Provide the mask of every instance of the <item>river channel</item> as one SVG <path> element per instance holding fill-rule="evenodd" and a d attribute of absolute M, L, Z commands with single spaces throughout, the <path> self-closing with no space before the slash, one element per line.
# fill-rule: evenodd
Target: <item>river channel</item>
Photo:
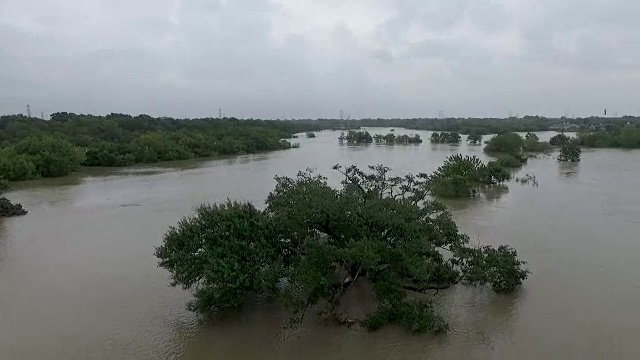
<path fill-rule="evenodd" d="M 511 244 L 533 273 L 518 293 L 501 297 L 484 288 L 455 287 L 437 295 L 452 330 L 444 336 L 412 335 L 391 326 L 372 334 L 357 328 L 332 327 L 311 322 L 294 330 L 282 327 L 283 312 L 268 305 L 247 307 L 239 315 L 204 324 L 184 308 L 191 294 L 169 286 L 168 272 L 158 268 L 153 253 L 167 228 L 202 202 L 219 202 L 229 198 L 261 204 L 274 185 L 274 175 L 293 175 L 306 168 L 314 168 L 334 181 L 339 178 L 330 168 L 335 164 L 353 165 L 386 164 L 399 174 L 434 171 L 449 154 L 460 153 L 486 158 L 480 145 L 430 145 L 428 131 L 417 131 L 426 141 L 422 145 L 400 145 L 339 146 L 336 132 L 325 131 L 312 140 L 300 137 L 298 149 L 207 161 L 194 161 L 119 169 L 89 169 L 70 177 L 20 183 L 7 197 L 22 204 L 30 213 L 23 217 L 0 219 L 0 359 L 314 359 L 640 359 L 640 172 L 640 151 L 584 150 L 580 164 L 559 164 L 552 155 L 532 159 L 517 175 L 534 174 L 539 185 L 508 183 L 508 190 L 494 191 L 470 200 L 447 202 L 461 228 L 473 239 L 485 244 Z M 554 133 L 539 133 L 540 139 L 548 139 Z M 373 133 L 386 133 L 389 129 L 372 129 Z M 396 133 L 415 133 L 398 129 Z"/>

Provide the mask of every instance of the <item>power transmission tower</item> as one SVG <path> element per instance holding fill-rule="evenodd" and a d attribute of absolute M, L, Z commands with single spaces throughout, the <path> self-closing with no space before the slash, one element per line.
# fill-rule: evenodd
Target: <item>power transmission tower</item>
<path fill-rule="evenodd" d="M 340 120 L 344 120 L 344 110 L 341 109 L 339 112 L 339 118 Z"/>
<path fill-rule="evenodd" d="M 31 108 L 29 104 L 27 104 L 27 116 L 30 117 L 31 117 Z"/>
<path fill-rule="evenodd" d="M 218 111 L 219 115 L 219 119 L 222 119 L 222 112 L 221 108 L 217 109 L 220 111 Z"/>
<path fill-rule="evenodd" d="M 438 118 L 440 119 L 444 119 L 444 114 L 443 110 L 439 110 L 438 114 Z"/>

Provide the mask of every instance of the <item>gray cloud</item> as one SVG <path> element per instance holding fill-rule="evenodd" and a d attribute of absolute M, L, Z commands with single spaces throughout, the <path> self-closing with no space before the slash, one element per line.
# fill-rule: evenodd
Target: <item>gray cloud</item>
<path fill-rule="evenodd" d="M 634 96 L 640 89 L 640 25 L 633 16 L 640 13 L 640 3 L 634 0 L 445 0 L 392 2 L 381 0 L 342 1 L 334 0 L 136 0 L 69 0 L 62 2 L 39 0 L 1 0 L 0 15 L 0 113 L 21 113 L 28 102 L 35 110 L 101 113 L 120 112 L 190 117 L 215 115 L 221 106 L 227 114 L 242 117 L 335 117 L 341 108 L 354 117 L 379 116 L 435 116 L 441 109 L 451 116 L 505 116 L 510 109 L 521 114 L 563 115 L 566 110 L 577 115 L 599 114 L 604 106 L 620 113 L 640 113 L 640 105 Z"/>

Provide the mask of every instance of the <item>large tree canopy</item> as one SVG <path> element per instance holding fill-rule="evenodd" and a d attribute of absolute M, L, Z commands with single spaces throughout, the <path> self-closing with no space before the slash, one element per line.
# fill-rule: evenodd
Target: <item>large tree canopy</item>
<path fill-rule="evenodd" d="M 527 277 L 528 272 L 518 258 L 515 250 L 507 246 L 471 246 L 467 235 L 460 233 L 456 224 L 443 204 L 430 198 L 429 176 L 425 174 L 396 177 L 390 175 L 388 168 L 378 165 L 366 172 L 354 167 L 334 167 L 345 176 L 340 188 L 331 187 L 326 178 L 309 171 L 301 172 L 295 177 L 276 177 L 276 188 L 267 197 L 265 210 L 258 210 L 252 204 L 231 202 L 219 205 L 203 205 L 198 208 L 195 215 L 186 218 L 167 232 L 156 253 L 162 267 L 170 271 L 173 283 L 195 292 L 190 308 L 205 315 L 223 308 L 239 306 L 249 294 L 269 294 L 291 307 L 295 314 L 302 316 L 308 309 L 319 303 L 329 304 L 330 312 L 338 305 L 345 290 L 358 281 L 368 281 L 372 286 L 377 299 L 377 309 L 361 322 L 373 330 L 391 322 L 402 325 L 415 332 L 446 330 L 446 323 L 434 311 L 429 298 L 412 298 L 408 293 L 444 289 L 456 284 L 488 285 L 498 292 L 515 291 Z"/>

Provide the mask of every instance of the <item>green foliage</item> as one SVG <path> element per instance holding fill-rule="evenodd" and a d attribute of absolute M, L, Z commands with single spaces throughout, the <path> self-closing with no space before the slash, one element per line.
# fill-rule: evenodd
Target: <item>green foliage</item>
<path fill-rule="evenodd" d="M 409 175 L 402 177 L 391 176 L 388 168 L 378 165 L 366 172 L 354 167 L 335 167 L 344 177 L 341 188 L 333 188 L 326 179 L 309 171 L 299 173 L 297 177 L 276 177 L 276 187 L 268 196 L 265 210 L 258 210 L 248 204 L 205 205 L 199 208 L 194 216 L 186 218 L 168 231 L 156 253 L 162 267 L 170 271 L 173 283 L 195 291 L 195 300 L 190 308 L 206 315 L 220 308 L 238 306 L 249 294 L 268 294 L 289 306 L 300 318 L 314 305 L 326 301 L 334 311 L 346 289 L 359 280 L 372 283 L 378 304 L 378 309 L 364 321 L 372 330 L 389 323 L 399 324 L 414 332 L 437 332 L 447 329 L 444 320 L 436 314 L 429 301 L 410 301 L 407 291 L 426 292 L 431 289 L 444 289 L 459 283 L 491 286 L 495 291 L 515 291 L 529 275 L 514 250 L 506 246 L 496 249 L 489 247 L 478 248 L 470 246 L 468 236 L 460 232 L 451 215 L 441 203 L 428 199 L 430 178 L 428 174 Z M 466 165 L 451 164 L 449 171 L 464 173 Z M 475 165 L 475 160 L 464 160 Z"/>
<path fill-rule="evenodd" d="M 571 141 L 570 137 L 567 136 L 563 134 L 557 134 L 550 139 L 550 144 L 553 146 L 561 146 L 566 144 L 570 142 Z"/>
<path fill-rule="evenodd" d="M 497 249 L 489 246 L 485 246 L 471 250 L 468 255 L 469 256 L 466 271 L 466 281 L 471 284 L 491 284 L 492 289 L 496 292 L 501 293 L 508 293 L 520 286 L 523 280 L 527 278 L 528 272 L 522 268 L 523 263 L 517 258 L 517 250 L 501 244 Z"/>
<path fill-rule="evenodd" d="M 21 204 L 14 204 L 5 197 L 0 196 L 0 218 L 3 217 L 21 216 L 27 214 L 27 211 L 23 208 Z M 10 188 L 10 183 L 5 179 L 0 178 L 0 195 L 2 195 L 2 192 Z"/>
<path fill-rule="evenodd" d="M 347 142 L 347 144 L 369 144 L 374 141 L 372 135 L 367 131 L 361 131 L 349 130 L 346 135 L 342 133 L 339 138 L 340 143 Z"/>
<path fill-rule="evenodd" d="M 526 134 L 523 145 L 523 150 L 526 152 L 548 152 L 552 150 L 551 144 L 547 142 L 540 142 L 536 134 L 530 132 Z"/>
<path fill-rule="evenodd" d="M 80 166 L 123 166 L 139 163 L 147 163 L 203 157 L 249 153 L 290 148 L 292 144 L 284 140 L 300 130 L 314 127 L 304 123 L 295 123 L 280 121 L 269 121 L 226 119 L 186 119 L 154 118 L 145 115 L 133 116 L 121 114 L 112 114 L 104 116 L 80 115 L 65 113 L 55 113 L 49 122 L 23 116 L 0 116 L 0 175 L 11 180 L 23 180 L 38 177 L 62 176 L 74 171 Z"/>
<path fill-rule="evenodd" d="M 203 205 L 197 208 L 195 216 L 185 218 L 175 227 L 171 227 L 164 236 L 163 245 L 157 248 L 155 254 L 160 260 L 160 265 L 171 272 L 174 286 L 180 284 L 184 289 L 195 289 L 195 300 L 188 305 L 194 312 L 207 313 L 229 307 L 235 307 L 242 304 L 248 294 L 267 291 L 269 286 L 273 286 L 273 280 L 268 272 L 276 269 L 278 244 L 273 243 L 274 238 L 271 232 L 270 225 L 262 212 L 257 210 L 250 204 L 228 202 L 220 205 Z"/>
<path fill-rule="evenodd" d="M 518 155 L 522 153 L 524 144 L 524 140 L 519 134 L 515 133 L 507 133 L 495 136 L 489 140 L 484 150 L 485 152 L 492 153 L 503 153 L 513 155 Z"/>
<path fill-rule="evenodd" d="M 591 147 L 602 148 L 640 148 L 640 128 L 635 124 L 626 124 L 626 125 L 609 129 L 605 129 L 589 130 L 577 133 L 576 145 Z"/>
<path fill-rule="evenodd" d="M 20 216 L 25 215 L 28 213 L 21 204 L 14 204 L 5 197 L 0 197 L 0 217 L 5 217 Z"/>
<path fill-rule="evenodd" d="M 452 144 L 459 144 L 462 140 L 461 136 L 457 133 L 451 132 L 445 132 L 441 133 L 437 132 L 433 132 L 430 138 L 431 143 Z"/>
<path fill-rule="evenodd" d="M 522 167 L 527 160 L 524 156 L 520 155 L 502 154 L 497 154 L 497 161 L 500 166 L 507 168 L 518 168 Z"/>
<path fill-rule="evenodd" d="M 470 144 L 477 145 L 481 144 L 483 136 L 479 134 L 472 134 L 468 136 L 467 140 Z"/>
<path fill-rule="evenodd" d="M 477 194 L 478 187 L 485 185 L 494 185 L 502 183 L 509 180 L 511 176 L 508 170 L 501 166 L 499 162 L 492 161 L 485 165 L 479 158 L 472 156 L 463 156 L 458 153 L 447 158 L 442 166 L 429 176 L 429 189 L 432 194 L 438 197 L 445 198 L 471 197 Z"/>
<path fill-rule="evenodd" d="M 34 179 L 39 175 L 33 162 L 31 157 L 28 155 L 18 154 L 14 147 L 9 147 L 0 149 L 0 175 L 7 179 L 14 181 L 19 180 L 23 180 Z"/>
<path fill-rule="evenodd" d="M 558 157 L 558 161 L 565 162 L 579 162 L 581 155 L 581 149 L 576 145 L 572 143 L 569 143 L 562 146 Z"/>
<path fill-rule="evenodd" d="M 402 326 L 407 330 L 413 333 L 423 333 L 428 332 L 435 333 L 439 333 L 447 331 L 449 327 L 442 317 L 434 313 L 432 302 L 427 300 L 412 300 L 410 301 L 403 301 L 393 306 L 381 306 L 374 313 L 370 314 L 364 322 L 364 325 L 370 330 L 375 331 L 387 324 L 397 324 Z"/>
<path fill-rule="evenodd" d="M 16 163 L 21 170 L 20 175 L 28 174 L 21 178 L 13 178 L 10 180 L 19 180 L 30 178 L 32 168 L 24 162 L 31 162 L 35 168 L 37 175 L 43 177 L 57 177 L 67 175 L 77 170 L 84 161 L 84 152 L 73 145 L 67 140 L 50 136 L 44 136 L 42 137 L 32 137 L 26 138 L 17 143 L 14 148 L 17 154 L 24 155 L 24 157 L 15 159 Z M 8 174 L 2 173 L 3 177 Z M 10 168 L 15 169 L 15 165 Z"/>
<path fill-rule="evenodd" d="M 423 142 L 420 136 L 416 134 L 414 135 L 396 135 L 393 133 L 389 133 L 385 136 L 378 134 L 374 135 L 374 142 L 378 144 L 387 144 L 391 145 L 396 144 L 418 144 Z"/>
<path fill-rule="evenodd" d="M 307 138 L 315 138 L 316 136 L 317 135 L 313 132 L 307 132 L 306 135 Z"/>

